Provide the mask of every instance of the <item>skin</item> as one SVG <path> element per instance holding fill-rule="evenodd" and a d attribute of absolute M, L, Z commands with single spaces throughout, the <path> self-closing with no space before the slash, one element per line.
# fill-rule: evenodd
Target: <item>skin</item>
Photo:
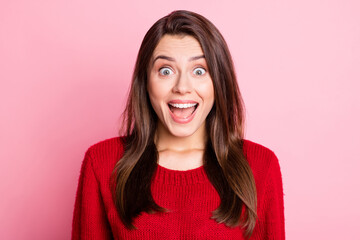
<path fill-rule="evenodd" d="M 156 113 L 159 119 L 155 139 L 155 143 L 159 152 L 158 164 L 164 167 L 175 170 L 187 170 L 199 167 L 203 164 L 203 154 L 207 137 L 205 126 L 205 120 L 213 106 L 214 102 L 214 92 L 213 83 L 209 73 L 202 49 L 198 41 L 191 36 L 168 35 L 164 35 L 155 49 L 149 65 L 147 88 L 152 106 Z M 168 103 L 172 100 L 191 100 L 199 103 L 194 117 L 189 123 L 179 123 L 173 120 L 170 113 Z"/>

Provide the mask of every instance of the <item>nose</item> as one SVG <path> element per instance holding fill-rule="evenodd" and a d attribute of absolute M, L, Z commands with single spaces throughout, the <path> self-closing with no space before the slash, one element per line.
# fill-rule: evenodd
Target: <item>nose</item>
<path fill-rule="evenodd" d="M 191 92 L 193 87 L 192 86 L 191 80 L 186 74 L 180 73 L 174 85 L 173 90 L 174 93 L 178 93 L 182 94 L 189 93 Z"/>

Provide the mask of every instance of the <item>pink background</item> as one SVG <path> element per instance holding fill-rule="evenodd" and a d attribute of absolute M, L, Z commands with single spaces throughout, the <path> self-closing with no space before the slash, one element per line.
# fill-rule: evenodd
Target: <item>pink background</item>
<path fill-rule="evenodd" d="M 278 155 L 283 175 L 285 200 L 286 233 L 288 239 L 354 239 L 360 235 L 360 191 L 359 123 L 360 119 L 360 5 L 358 0 L 246 1 L 179 1 L 171 3 L 163 0 L 124 3 L 120 1 L 97 1 L 93 0 L 71 1 L 63 0 L 5 1 L 0 2 L 0 224 L 0 239 L 69 239 L 75 194 L 82 159 L 87 148 L 100 140 L 116 136 L 137 52 L 145 32 L 156 20 L 175 9 L 186 9 L 198 12 L 212 21 L 222 32 L 229 45 L 235 64 L 240 86 L 247 109 L 247 125 L 246 138 L 267 146 Z"/>

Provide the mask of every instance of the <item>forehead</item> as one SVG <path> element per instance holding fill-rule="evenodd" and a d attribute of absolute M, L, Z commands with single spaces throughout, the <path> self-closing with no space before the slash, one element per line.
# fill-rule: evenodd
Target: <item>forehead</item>
<path fill-rule="evenodd" d="M 161 54 L 186 55 L 201 54 L 203 54 L 203 52 L 200 43 L 193 37 L 189 35 L 173 35 L 165 34 L 160 40 L 153 53 L 153 57 L 156 57 L 156 55 Z"/>

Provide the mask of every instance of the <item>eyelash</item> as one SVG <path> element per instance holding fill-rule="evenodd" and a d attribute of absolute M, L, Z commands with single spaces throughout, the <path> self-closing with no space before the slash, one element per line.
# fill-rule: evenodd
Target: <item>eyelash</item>
<path fill-rule="evenodd" d="M 199 71 L 197 70 L 199 69 L 203 70 L 203 74 L 199 75 L 195 74 L 197 76 L 201 76 L 205 75 L 206 71 L 207 72 L 205 68 L 201 67 L 196 67 L 193 72 L 195 71 Z M 161 73 L 163 71 L 161 70 L 168 69 L 172 72 L 174 71 L 169 67 L 163 67 L 159 69 L 160 75 L 165 76 L 169 76 L 165 74 L 165 75 Z"/>

